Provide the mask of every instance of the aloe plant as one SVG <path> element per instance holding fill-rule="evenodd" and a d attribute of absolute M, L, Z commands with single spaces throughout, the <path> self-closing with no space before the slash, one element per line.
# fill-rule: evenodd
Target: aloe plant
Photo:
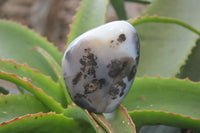
<path fill-rule="evenodd" d="M 63 54 L 58 51 L 53 45 L 36 33 L 28 28 L 15 23 L 0 19 L 0 78 L 16 84 L 20 92 L 19 94 L 7 94 L 8 90 L 0 85 L 0 133 L 14 132 L 18 133 L 25 132 L 46 132 L 50 133 L 65 132 L 110 132 L 136 133 L 145 125 L 164 125 L 200 131 L 200 97 L 200 83 L 195 81 L 199 81 L 200 77 L 199 70 L 199 48 L 200 25 L 198 16 L 200 0 L 185 0 L 179 1 L 169 0 L 165 1 L 159 0 L 153 0 L 141 17 L 126 20 L 135 27 L 141 39 L 141 57 L 136 78 L 127 96 L 123 102 L 113 113 L 105 114 L 100 114 L 90 113 L 74 104 L 69 95 L 65 86 L 61 68 L 61 61 Z M 79 35 L 91 29 L 106 23 L 106 16 L 109 0 L 83 0 L 71 26 L 71 31 L 68 37 L 67 45 Z M 111 2 L 115 8 L 120 19 L 126 19 L 126 14 L 122 0 L 112 0 Z M 149 1 L 141 0 L 128 0 L 131 1 L 149 4 Z"/>

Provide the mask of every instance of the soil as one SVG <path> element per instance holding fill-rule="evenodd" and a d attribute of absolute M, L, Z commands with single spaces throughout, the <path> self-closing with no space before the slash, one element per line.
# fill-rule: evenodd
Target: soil
<path fill-rule="evenodd" d="M 29 0 L 0 0 L 0 19 L 5 19 L 15 21 L 27 26 L 33 29 L 37 32 L 46 37 L 51 42 L 55 44 L 61 52 L 64 52 L 64 46 L 66 45 L 67 39 L 66 35 L 68 34 L 70 29 L 69 25 L 72 23 L 73 17 L 75 14 L 82 0 Z M 126 2 L 125 5 L 127 12 L 128 17 L 134 17 L 138 16 L 144 11 L 146 6 L 142 4 L 139 4 L 131 2 Z M 113 6 L 109 6 L 108 13 L 108 21 L 118 20 L 117 19 L 115 12 L 112 7 Z"/>

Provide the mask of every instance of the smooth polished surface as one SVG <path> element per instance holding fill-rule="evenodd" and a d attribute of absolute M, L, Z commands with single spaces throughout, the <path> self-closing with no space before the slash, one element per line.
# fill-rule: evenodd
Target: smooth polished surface
<path fill-rule="evenodd" d="M 98 113 L 106 113 L 114 111 L 117 107 L 123 100 L 127 93 L 130 88 L 135 76 L 139 59 L 140 45 L 138 36 L 136 31 L 134 27 L 130 24 L 125 21 L 114 21 L 98 27 L 87 32 L 81 35 L 74 40 L 69 46 L 65 52 L 63 59 L 62 68 L 66 85 L 71 97 L 76 104 L 83 108 L 88 109 L 88 111 Z"/>

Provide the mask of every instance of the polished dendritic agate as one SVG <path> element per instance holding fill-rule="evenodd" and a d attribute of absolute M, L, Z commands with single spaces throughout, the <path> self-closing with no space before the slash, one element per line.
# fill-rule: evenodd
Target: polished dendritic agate
<path fill-rule="evenodd" d="M 123 100 L 127 94 L 131 86 L 135 76 L 137 67 L 139 61 L 140 45 L 138 36 L 136 31 L 134 27 L 130 24 L 124 21 L 114 21 L 98 27 L 87 32 L 81 35 L 74 40 L 69 46 L 65 52 L 63 59 L 62 68 L 66 85 L 69 93 L 74 102 L 79 106 L 86 109 L 90 112 L 100 113 L 113 112 L 117 107 Z"/>

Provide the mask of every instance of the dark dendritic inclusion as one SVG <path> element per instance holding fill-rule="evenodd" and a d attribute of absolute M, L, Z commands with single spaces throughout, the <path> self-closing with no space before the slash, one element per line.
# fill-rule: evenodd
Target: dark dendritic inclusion
<path fill-rule="evenodd" d="M 92 75 L 92 80 L 84 85 L 84 94 L 77 93 L 74 97 L 76 103 L 80 106 L 88 109 L 88 108 L 92 109 L 88 111 L 95 110 L 91 108 L 89 103 L 93 102 L 89 99 L 87 99 L 87 95 L 94 92 L 99 89 L 101 89 L 106 85 L 106 81 L 104 78 L 98 79 L 96 77 L 96 68 L 98 68 L 97 59 L 96 55 L 92 53 L 90 48 L 86 48 L 88 49 L 84 49 L 85 54 L 79 61 L 82 66 L 79 73 L 77 73 L 75 77 L 72 81 L 73 85 L 76 85 L 81 79 L 83 75 L 84 80 L 85 79 L 89 76 L 91 77 Z M 129 81 L 133 79 L 136 70 L 136 66 L 132 64 L 134 64 L 134 59 L 131 57 L 123 57 L 125 58 L 111 60 L 111 63 L 107 65 L 108 73 L 107 73 L 109 77 L 113 80 L 111 86 L 107 86 L 106 90 L 107 89 L 109 89 L 108 93 L 113 100 L 124 95 L 124 91 L 126 87 L 126 83 L 122 80 L 126 77 L 127 77 Z"/>
<path fill-rule="evenodd" d="M 117 40 L 118 41 L 121 43 L 122 42 L 126 40 L 126 38 L 125 34 L 120 34 Z"/>
<path fill-rule="evenodd" d="M 74 98 L 74 102 L 79 106 L 83 108 L 89 109 L 87 110 L 90 112 L 97 112 L 96 109 L 95 109 L 89 105 L 91 104 L 87 103 L 89 102 L 87 101 L 92 102 L 89 98 L 88 100 L 86 96 L 79 93 L 77 93 Z"/>
<path fill-rule="evenodd" d="M 110 88 L 109 91 L 109 95 L 110 95 L 112 99 L 116 99 L 119 94 L 120 97 L 123 96 L 125 88 L 126 88 L 126 82 L 125 84 L 123 80 L 126 76 L 127 77 L 129 81 L 133 79 L 134 76 L 130 75 L 134 73 L 130 73 L 131 67 L 132 65 L 132 69 L 135 68 L 136 68 L 134 64 L 134 61 L 132 57 L 125 57 L 121 59 L 119 59 L 111 60 L 111 63 L 107 65 L 107 67 L 109 70 L 108 74 L 112 79 L 113 77 L 113 83 Z"/>
<path fill-rule="evenodd" d="M 72 84 L 75 85 L 79 82 L 82 76 L 82 73 L 80 71 L 79 74 L 78 72 L 73 80 L 72 79 Z"/>
<path fill-rule="evenodd" d="M 110 88 L 109 93 L 112 99 L 116 99 L 119 94 L 120 94 L 120 97 L 123 96 L 125 88 L 126 88 L 126 84 L 122 81 L 121 81 L 117 82 L 117 83 L 112 85 Z"/>
<path fill-rule="evenodd" d="M 77 73 L 75 77 L 72 81 L 72 84 L 75 85 L 81 80 L 82 76 L 84 76 L 84 80 L 85 78 L 86 80 L 87 76 L 93 76 L 94 79 L 96 76 L 96 70 L 95 70 L 97 67 L 97 61 L 96 63 L 97 58 L 92 52 L 91 54 L 91 49 L 89 48 L 85 49 L 84 48 L 84 52 L 87 54 L 83 56 L 79 61 L 82 66 L 80 69 L 80 72 Z"/>
<path fill-rule="evenodd" d="M 84 86 L 85 91 L 83 92 L 86 94 L 91 93 L 98 89 L 101 89 L 105 84 L 105 79 L 98 79 L 100 80 L 96 79 L 93 79 L 92 81 Z"/>

